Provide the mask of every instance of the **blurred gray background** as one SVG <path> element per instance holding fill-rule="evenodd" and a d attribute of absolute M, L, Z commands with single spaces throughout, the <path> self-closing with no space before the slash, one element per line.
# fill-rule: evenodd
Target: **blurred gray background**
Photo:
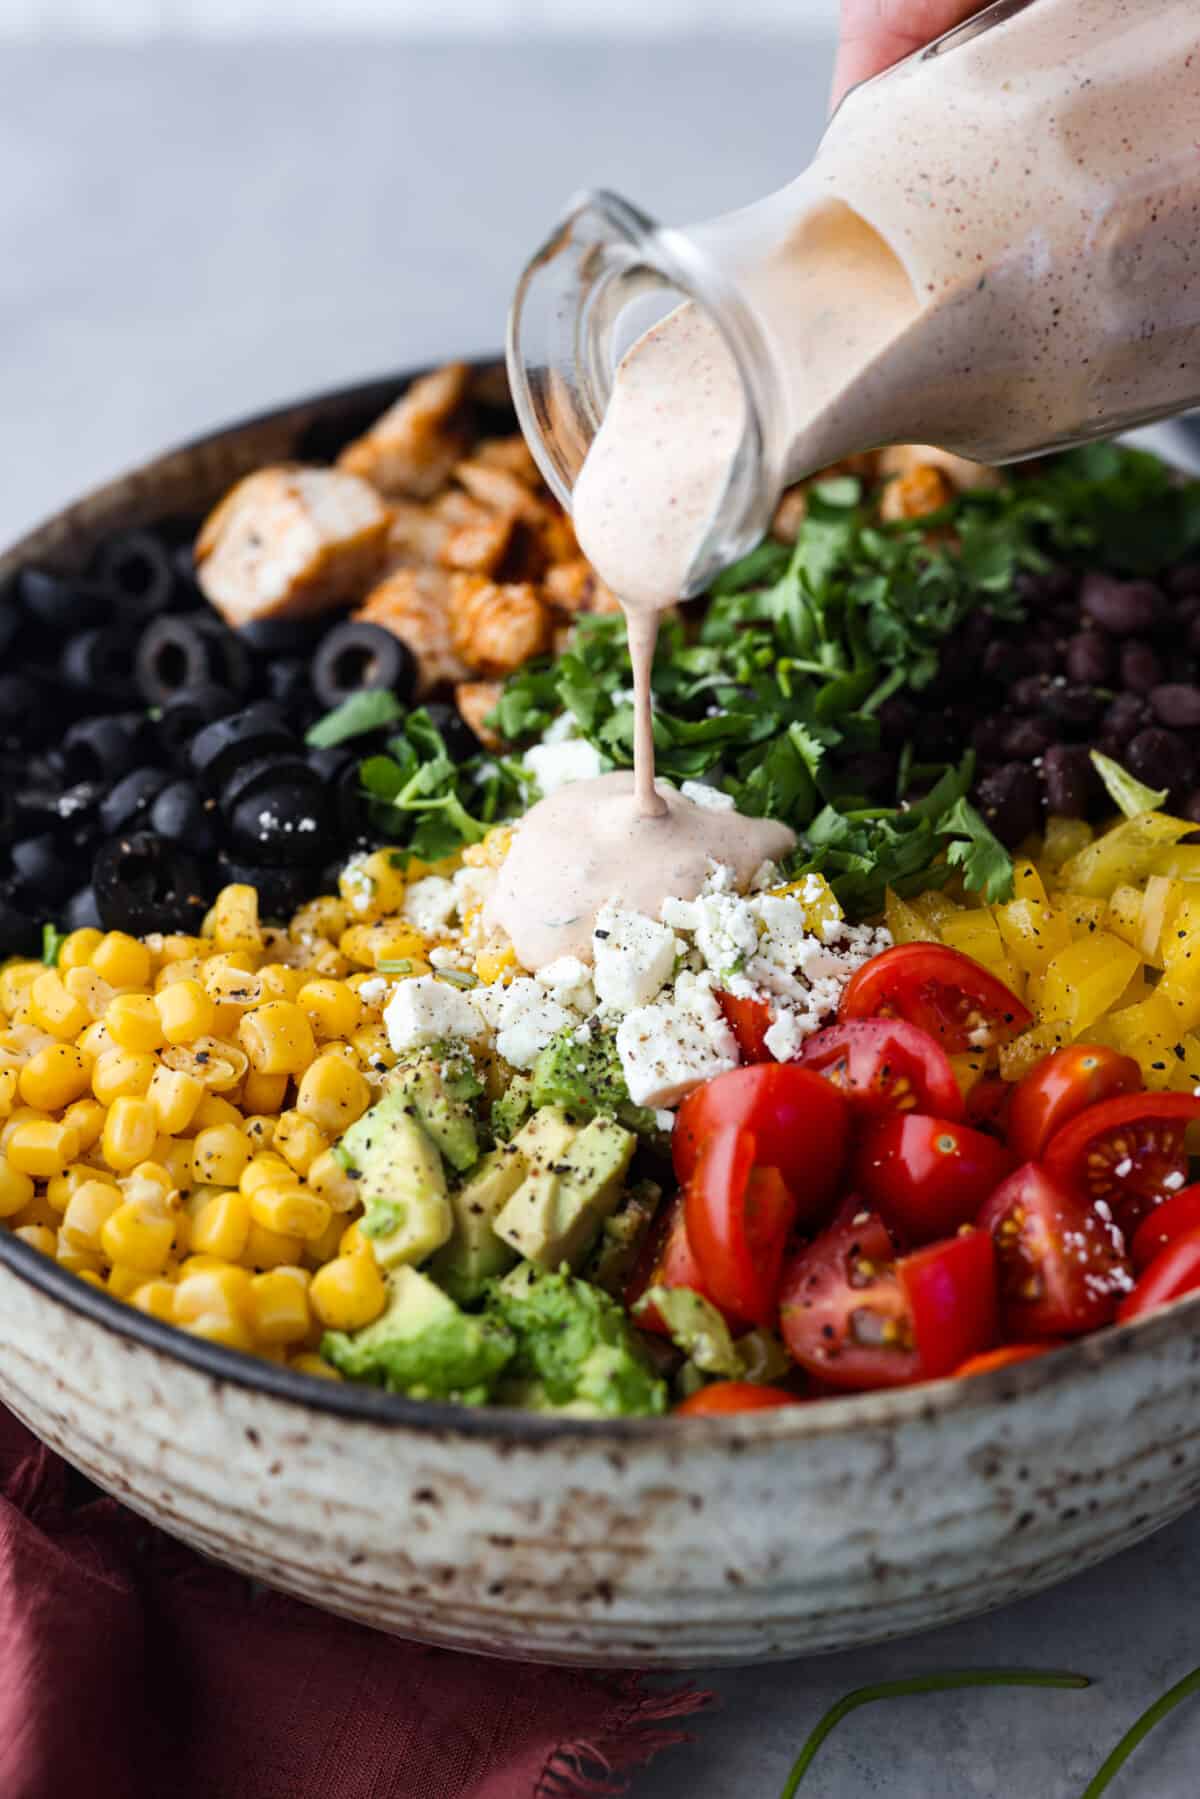
<path fill-rule="evenodd" d="M 581 184 L 610 184 L 668 220 L 691 220 L 750 199 L 792 175 L 810 155 L 821 127 L 831 61 L 834 0 L 742 0 L 735 13 L 708 0 L 0 0 L 0 543 L 84 489 L 174 441 L 307 390 L 501 344 L 506 305 L 518 268 L 567 196 Z M 723 1705 L 695 1724 L 696 1742 L 665 1757 L 635 1783 L 636 1799 L 776 1799 L 799 1743 L 825 1706 L 857 1684 L 939 1668 L 995 1663 L 1078 1667 L 1099 1681 L 1088 1693 L 993 1692 L 929 1698 L 858 1714 L 826 1747 L 803 1788 L 814 1799 L 1075 1799 L 1103 1754 L 1141 1707 L 1200 1658 L 1200 1524 L 1186 1520 L 1103 1569 L 1013 1610 L 917 1641 L 788 1667 L 707 1676 Z M 1111 1799 L 1195 1799 L 1200 1717 L 1181 1712 L 1137 1754 Z"/>

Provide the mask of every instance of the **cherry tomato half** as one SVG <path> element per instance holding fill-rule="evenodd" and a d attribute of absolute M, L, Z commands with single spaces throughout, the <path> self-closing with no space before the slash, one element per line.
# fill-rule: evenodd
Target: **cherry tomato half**
<path fill-rule="evenodd" d="M 895 1114 L 875 1120 L 864 1130 L 854 1164 L 856 1187 L 904 1241 L 919 1244 L 945 1237 L 974 1220 L 982 1204 L 1012 1169 L 1012 1153 L 994 1138 L 956 1121 L 917 1114 Z"/>
<path fill-rule="evenodd" d="M 849 1127 L 849 1109 L 843 1096 L 812 1071 L 790 1064 L 769 1063 L 729 1071 L 700 1086 L 684 1100 L 677 1114 L 672 1140 L 674 1168 L 681 1185 L 687 1187 L 705 1139 L 720 1126 L 732 1124 L 755 1135 L 759 1165 L 777 1168 L 796 1202 L 801 1223 L 819 1222 L 829 1210 L 844 1167 Z"/>
<path fill-rule="evenodd" d="M 1059 1345 L 1052 1342 L 1004 1345 L 970 1357 L 954 1371 L 957 1377 L 968 1377 L 981 1375 L 1043 1355 Z"/>
<path fill-rule="evenodd" d="M 731 1380 L 713 1383 L 698 1390 L 674 1408 L 675 1415 L 700 1416 L 724 1415 L 803 1404 L 802 1397 L 777 1387 Z"/>
<path fill-rule="evenodd" d="M 724 990 L 717 990 L 715 996 L 727 1021 L 734 1033 L 743 1061 L 749 1063 L 771 1062 L 773 1058 L 766 1044 L 766 1035 L 773 1021 L 771 1009 L 766 1002 L 750 997 L 741 997 Z"/>
<path fill-rule="evenodd" d="M 1186 1180 L 1188 1169 L 1185 1141 L 1188 1123 L 1200 1118 L 1200 1098 L 1190 1094 L 1146 1092 L 1116 1097 L 1082 1111 L 1051 1138 L 1040 1158 L 1049 1175 L 1093 1201 L 1106 1203 L 1123 1232 L 1131 1235 L 1146 1214 Z"/>
<path fill-rule="evenodd" d="M 965 1099 L 965 1120 L 974 1128 L 1003 1141 L 1007 1139 L 1007 1126 L 1013 1086 L 997 1073 L 984 1073 L 970 1088 Z"/>
<path fill-rule="evenodd" d="M 1129 1247 L 1131 1260 L 1136 1271 L 1143 1272 L 1160 1252 L 1175 1240 L 1200 1224 L 1200 1184 L 1179 1189 L 1150 1212 L 1136 1229 Z"/>
<path fill-rule="evenodd" d="M 1020 1161 L 1037 1159 L 1052 1137 L 1083 1110 L 1119 1095 L 1141 1091 L 1143 1083 L 1137 1062 L 1104 1046 L 1078 1043 L 1055 1052 L 1036 1065 L 1013 1089 L 1008 1120 L 1008 1141 Z"/>
<path fill-rule="evenodd" d="M 678 1194 L 662 1212 L 636 1263 L 624 1293 L 626 1308 L 630 1310 L 651 1286 L 688 1288 L 711 1300 L 688 1238 L 683 1194 Z M 669 1336 L 670 1330 L 655 1308 L 651 1307 L 638 1314 L 637 1321 L 639 1328 Z"/>
<path fill-rule="evenodd" d="M 1123 1298 L 1117 1310 L 1117 1321 L 1126 1322 L 1145 1315 L 1172 1301 L 1200 1289 L 1200 1225 L 1176 1238 L 1156 1256 L 1139 1278 L 1132 1292 Z"/>
<path fill-rule="evenodd" d="M 1102 1218 L 1092 1203 L 1037 1164 L 1025 1163 L 997 1188 L 978 1215 L 978 1227 L 991 1232 L 996 1248 L 1001 1315 L 1006 1335 L 1024 1339 L 1077 1335 L 1111 1322 L 1121 1293 L 1128 1288 L 1130 1277 L 1119 1231 Z"/>
<path fill-rule="evenodd" d="M 959 1087 L 945 1052 L 927 1033 L 901 1019 L 857 1019 L 821 1030 L 806 1041 L 799 1060 L 845 1093 L 860 1113 L 926 1112 L 954 1120 L 962 1116 L 963 1104 Z"/>
<path fill-rule="evenodd" d="M 914 1337 L 919 1356 L 921 1379 L 937 1378 L 955 1371 L 965 1359 L 993 1345 L 999 1332 L 995 1251 L 987 1231 L 968 1230 L 902 1257 L 896 1265 L 897 1278 L 908 1301 Z"/>
<path fill-rule="evenodd" d="M 939 944 L 916 942 L 893 946 L 870 960 L 851 977 L 843 992 L 838 1016 L 842 1021 L 868 1017 L 898 1017 L 926 1031 L 940 1042 L 947 1055 L 992 1046 L 1018 1034 L 1032 1022 L 1032 1013 L 1001 981 L 961 952 Z"/>
<path fill-rule="evenodd" d="M 756 1144 L 754 1134 L 724 1125 L 707 1137 L 685 1192 L 686 1231 L 707 1291 L 725 1313 L 751 1324 L 770 1326 L 775 1322 L 779 1277 L 786 1246 L 796 1218 L 796 1203 L 776 1168 L 756 1166 Z"/>
<path fill-rule="evenodd" d="M 784 1266 L 781 1287 L 781 1332 L 790 1354 L 800 1365 L 836 1390 L 862 1390 L 903 1385 L 919 1378 L 920 1371 L 908 1301 L 895 1274 L 893 1242 L 882 1220 L 853 1197 L 844 1203 L 833 1223 Z"/>

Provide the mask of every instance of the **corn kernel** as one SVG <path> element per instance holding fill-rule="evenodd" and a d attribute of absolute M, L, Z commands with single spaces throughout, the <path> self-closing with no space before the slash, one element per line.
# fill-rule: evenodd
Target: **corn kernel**
<path fill-rule="evenodd" d="M 383 1278 L 373 1258 L 358 1253 L 336 1257 L 314 1273 L 310 1291 L 312 1309 L 327 1328 L 338 1330 L 354 1330 L 373 1322 L 385 1310 L 386 1290 Z"/>
<path fill-rule="evenodd" d="M 289 1364 L 294 1370 L 317 1378 L 338 1381 L 342 1378 L 339 1372 L 315 1353 L 306 1353 L 294 1357 Z"/>
<path fill-rule="evenodd" d="M 200 1183 L 235 1187 L 250 1158 L 250 1148 L 244 1133 L 231 1123 L 221 1123 L 201 1130 L 193 1140 L 193 1167 L 195 1179 Z"/>
<path fill-rule="evenodd" d="M 317 1237 L 305 1242 L 303 1254 L 306 1266 L 313 1269 L 318 1268 L 333 1258 L 337 1254 L 341 1235 L 344 1228 L 344 1214 L 331 1213 L 330 1220 L 324 1231 Z"/>
<path fill-rule="evenodd" d="M 345 1228 L 339 1243 L 339 1255 L 361 1254 L 373 1255 L 373 1250 L 370 1242 L 363 1234 L 357 1221 Z"/>
<path fill-rule="evenodd" d="M 80 1148 L 78 1131 L 56 1120 L 24 1120 L 8 1140 L 6 1152 L 9 1164 L 17 1171 L 44 1179 L 60 1173 L 78 1156 Z"/>
<path fill-rule="evenodd" d="M 161 1047 L 165 1040 L 154 996 L 148 993 L 123 992 L 114 996 L 104 1014 L 104 1021 L 113 1040 L 120 1048 L 136 1052 L 152 1052 Z"/>
<path fill-rule="evenodd" d="M 295 1109 L 329 1136 L 339 1137 L 367 1110 L 371 1100 L 371 1090 L 363 1075 L 339 1054 L 326 1052 L 312 1062 L 299 1082 Z"/>
<path fill-rule="evenodd" d="M 252 1279 L 245 1268 L 211 1259 L 203 1265 L 184 1264 L 175 1290 L 176 1300 L 175 1308 L 177 1321 L 186 1322 L 205 1314 L 223 1312 L 244 1318 Z"/>
<path fill-rule="evenodd" d="M 111 1038 L 102 1019 L 95 1019 L 76 1039 L 77 1047 L 93 1062 L 106 1052 L 115 1048 Z"/>
<path fill-rule="evenodd" d="M 142 1098 L 147 1095 L 156 1071 L 159 1065 L 153 1055 L 147 1052 L 114 1047 L 103 1052 L 97 1059 L 91 1073 L 91 1087 L 97 1102 L 110 1107 L 119 1099 L 127 1097 Z"/>
<path fill-rule="evenodd" d="M 29 1000 L 30 1022 L 58 1039 L 65 1040 L 77 1038 L 91 1021 L 89 1012 L 82 1002 L 70 993 L 56 970 L 44 970 L 31 986 Z"/>
<path fill-rule="evenodd" d="M 212 1032 L 215 1008 L 212 998 L 197 979 L 182 978 L 160 988 L 152 998 L 163 1038 L 170 1044 L 188 1044 Z"/>
<path fill-rule="evenodd" d="M 103 1230 L 108 1221 L 125 1203 L 119 1189 L 101 1180 L 83 1182 L 71 1196 L 59 1227 L 59 1246 L 94 1254 L 100 1250 Z"/>
<path fill-rule="evenodd" d="M 156 1279 L 139 1285 L 130 1296 L 130 1303 L 137 1309 L 164 1322 L 173 1323 L 175 1319 L 175 1288 L 168 1280 Z"/>
<path fill-rule="evenodd" d="M 89 966 L 71 968 L 63 976 L 63 983 L 68 992 L 84 1006 L 93 1023 L 103 1017 L 115 993 L 114 988 Z"/>
<path fill-rule="evenodd" d="M 8 1118 L 0 1128 L 0 1150 L 6 1150 L 13 1135 L 22 1123 L 33 1121 L 43 1121 L 49 1116 L 40 1109 L 19 1105 L 13 1109 Z"/>
<path fill-rule="evenodd" d="M 297 1002 L 309 1017 L 318 1040 L 343 1039 L 352 1034 L 360 1022 L 362 1006 L 357 994 L 347 983 L 319 977 L 307 982 L 298 993 Z"/>
<path fill-rule="evenodd" d="M 17 962 L 10 962 L 0 970 L 0 1010 L 11 1016 L 24 996 L 30 992 L 34 983 L 46 973 L 45 965 L 39 961 Z"/>
<path fill-rule="evenodd" d="M 220 1257 L 229 1262 L 240 1261 L 245 1249 L 250 1225 L 250 1203 L 243 1193 L 233 1190 L 210 1198 L 191 1219 L 190 1240 L 192 1252 Z"/>
<path fill-rule="evenodd" d="M 359 1186 L 349 1175 L 333 1149 L 327 1149 L 315 1158 L 308 1169 L 306 1179 L 311 1190 L 328 1203 L 335 1214 L 343 1214 L 353 1209 L 360 1198 Z"/>
<path fill-rule="evenodd" d="M 181 1326 L 190 1335 L 221 1346 L 245 1352 L 253 1352 L 254 1342 L 249 1327 L 240 1317 L 226 1313 L 207 1313 Z"/>
<path fill-rule="evenodd" d="M 339 891 L 351 916 L 358 922 L 369 924 L 399 910 L 405 894 L 405 877 L 400 861 L 401 852 L 384 848 L 367 855 L 354 856 L 339 874 Z"/>
<path fill-rule="evenodd" d="M 14 1066 L 4 1065 L 0 1067 L 0 1119 L 8 1116 L 17 1100 L 20 1070 Z"/>
<path fill-rule="evenodd" d="M 62 1122 L 77 1130 L 79 1134 L 81 1152 L 86 1153 L 99 1140 L 105 1117 L 105 1107 L 93 1098 L 83 1098 L 68 1106 L 62 1115 Z"/>
<path fill-rule="evenodd" d="M 60 1265 L 77 1274 L 78 1278 L 101 1291 L 105 1291 L 105 1283 L 100 1273 L 98 1260 L 76 1252 L 60 1252 L 57 1258 Z"/>
<path fill-rule="evenodd" d="M 239 1039 L 254 1069 L 267 1074 L 302 1074 L 315 1056 L 315 1043 L 309 1019 L 296 1003 L 284 1001 L 271 1001 L 242 1018 L 238 1031 Z"/>
<path fill-rule="evenodd" d="M 178 1185 L 170 1168 L 164 1164 L 152 1159 L 138 1163 L 130 1173 L 118 1179 L 117 1183 L 128 1199 L 153 1199 L 161 1206 L 167 1205 L 178 1192 Z"/>
<path fill-rule="evenodd" d="M 282 1265 L 252 1278 L 250 1290 L 249 1317 L 252 1332 L 260 1343 L 282 1345 L 303 1342 L 309 1331 L 311 1319 L 307 1288 L 307 1275 L 298 1268 Z"/>
<path fill-rule="evenodd" d="M 202 955 L 190 955 L 164 964 L 155 977 L 154 987 L 156 996 L 176 984 L 192 981 L 202 986 L 202 978 L 206 958 Z"/>
<path fill-rule="evenodd" d="M 243 1129 L 252 1156 L 268 1149 L 272 1146 L 276 1125 L 276 1118 L 270 1115 L 253 1113 L 246 1116 Z"/>
<path fill-rule="evenodd" d="M 59 1214 L 64 1213 L 73 1194 L 85 1183 L 97 1180 L 115 1186 L 115 1178 L 107 1171 L 95 1168 L 84 1162 L 72 1162 L 59 1174 L 52 1177 L 47 1181 L 46 1194 L 47 1202 L 53 1211 Z"/>
<path fill-rule="evenodd" d="M 362 1066 L 375 1073 L 385 1073 L 396 1064 L 398 1057 L 392 1049 L 385 1030 L 375 1027 L 358 1031 L 351 1042 Z"/>
<path fill-rule="evenodd" d="M 163 1135 L 156 1135 L 151 1158 L 166 1168 L 176 1189 L 187 1192 L 193 1184 L 192 1157 L 192 1144 L 190 1140 Z"/>
<path fill-rule="evenodd" d="M 118 1171 L 131 1169 L 138 1163 L 151 1158 L 158 1130 L 155 1108 L 144 1098 L 125 1095 L 116 1099 L 110 1107 L 101 1138 L 101 1153 L 108 1165 Z"/>
<path fill-rule="evenodd" d="M 251 1216 L 256 1223 L 279 1234 L 309 1240 L 318 1237 L 325 1230 L 331 1215 L 329 1204 L 295 1182 L 289 1185 L 261 1185 L 250 1198 Z"/>
<path fill-rule="evenodd" d="M 34 1197 L 17 1213 L 13 1214 L 9 1221 L 11 1228 L 25 1226 L 45 1226 L 56 1231 L 61 1221 L 50 1205 L 44 1192 L 35 1192 Z"/>
<path fill-rule="evenodd" d="M 200 1081 L 189 1073 L 172 1070 L 161 1065 L 156 1067 L 144 1095 L 154 1109 L 157 1129 L 161 1135 L 174 1136 L 185 1130 L 193 1119 L 205 1095 L 205 1089 Z"/>
<path fill-rule="evenodd" d="M 140 1273 L 142 1279 L 163 1272 L 174 1246 L 175 1220 L 159 1200 L 127 1199 L 112 1212 L 103 1225 L 100 1236 L 101 1248 L 111 1262 Z"/>
<path fill-rule="evenodd" d="M 294 939 L 318 937 L 336 942 L 348 923 L 348 908 L 342 898 L 324 894 L 302 905 L 293 916 L 289 926 L 289 935 Z"/>
<path fill-rule="evenodd" d="M 282 1109 L 290 1077 L 286 1074 L 267 1074 L 250 1067 L 246 1075 L 242 1092 L 242 1104 L 249 1112 L 274 1115 Z"/>
<path fill-rule="evenodd" d="M 21 1098 L 26 1104 L 47 1110 L 59 1110 L 69 1105 L 88 1090 L 90 1078 L 90 1065 L 75 1045 L 56 1042 L 37 1051 L 24 1065 L 20 1072 L 19 1089 Z"/>
<path fill-rule="evenodd" d="M 14 1234 L 39 1253 L 51 1257 L 56 1256 L 57 1246 L 57 1236 L 54 1230 L 44 1225 L 23 1225 L 16 1228 Z"/>
<path fill-rule="evenodd" d="M 263 1001 L 278 999 L 294 1002 L 309 979 L 306 970 L 274 962 L 260 970 L 260 977 Z"/>
<path fill-rule="evenodd" d="M 243 1116 L 240 1110 L 221 1095 L 206 1093 L 194 1116 L 192 1123 L 195 1132 L 221 1125 L 231 1125 L 240 1131 L 243 1123 Z"/>
<path fill-rule="evenodd" d="M 93 969 L 116 988 L 143 989 L 149 985 L 151 977 L 151 955 L 146 946 L 130 935 L 119 931 L 111 931 L 105 935 L 93 950 L 90 960 Z"/>
<path fill-rule="evenodd" d="M 505 975 L 514 971 L 517 966 L 516 956 L 511 944 L 502 944 L 497 946 L 489 945 L 480 951 L 475 960 L 475 971 L 483 983 L 492 984 L 503 979 Z"/>
<path fill-rule="evenodd" d="M 262 936 L 259 918 L 258 894 L 254 886 L 235 882 L 223 888 L 218 895 L 213 910 L 213 938 L 219 951 L 259 951 L 262 945 Z"/>
<path fill-rule="evenodd" d="M 103 933 L 95 927 L 84 927 L 68 934 L 59 946 L 57 965 L 59 971 L 65 975 L 70 970 L 86 966 L 102 939 Z"/>
<path fill-rule="evenodd" d="M 203 977 L 205 991 L 219 1011 L 232 1011 L 235 1021 L 244 1011 L 260 1004 L 266 996 L 261 976 L 239 965 L 251 958 L 241 954 L 215 955 L 205 965 Z"/>
<path fill-rule="evenodd" d="M 234 1043 L 215 1036 L 202 1036 L 188 1046 L 172 1045 L 162 1052 L 162 1062 L 171 1069 L 194 1075 L 209 1092 L 223 1093 L 232 1091 L 244 1078 L 249 1065 L 245 1052 Z"/>
<path fill-rule="evenodd" d="M 272 1151 L 264 1151 L 252 1157 L 243 1171 L 238 1184 L 242 1192 L 251 1198 L 260 1186 L 284 1184 L 292 1181 L 292 1170 L 282 1157 Z"/>
<path fill-rule="evenodd" d="M 30 1175 L 13 1167 L 5 1154 L 0 1156 L 0 1217 L 9 1218 L 19 1212 L 32 1201 L 35 1191 L 34 1180 Z"/>
<path fill-rule="evenodd" d="M 304 1116 L 300 1111 L 294 1109 L 282 1112 L 277 1121 L 274 1142 L 275 1151 L 283 1157 L 295 1173 L 303 1177 L 317 1156 L 329 1148 L 329 1140 L 311 1119 Z"/>
<path fill-rule="evenodd" d="M 260 1270 L 267 1270 L 281 1265 L 298 1263 L 304 1249 L 303 1240 L 299 1237 L 272 1230 L 258 1223 L 253 1217 L 242 1258 L 244 1265 Z"/>

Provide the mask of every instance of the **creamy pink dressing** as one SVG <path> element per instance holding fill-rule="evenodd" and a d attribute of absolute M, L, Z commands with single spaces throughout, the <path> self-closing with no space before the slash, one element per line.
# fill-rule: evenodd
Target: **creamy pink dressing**
<path fill-rule="evenodd" d="M 1030 0 L 1007 17 L 854 91 L 838 111 L 809 170 L 777 195 L 690 233 L 738 280 L 764 328 L 787 409 L 787 476 L 794 480 L 849 453 L 892 442 L 929 442 L 979 461 L 1003 461 L 1200 401 L 1200 3 L 1187 0 Z M 616 894 L 654 914 L 666 893 L 695 894 L 710 856 L 726 862 L 768 827 L 669 799 L 660 813 L 653 783 L 649 674 L 659 612 L 689 587 L 688 574 L 720 506 L 743 427 L 743 393 L 733 362 L 712 320 L 689 303 L 652 327 L 622 359 L 608 409 L 576 484 L 572 509 L 581 547 L 627 608 L 637 701 L 636 782 L 619 775 L 567 788 L 532 810 L 520 827 L 492 909 L 529 967 L 566 948 L 587 954 L 593 913 Z"/>
<path fill-rule="evenodd" d="M 710 871 L 710 858 L 733 868 L 739 885 L 745 888 L 762 861 L 784 856 L 795 843 L 794 833 L 778 822 L 700 807 L 663 783 L 659 788 L 662 814 L 648 818 L 634 804 L 634 775 L 621 770 L 561 788 L 537 804 L 516 827 L 513 842 L 485 908 L 485 919 L 507 931 L 521 964 L 535 970 L 565 954 L 592 961 L 594 916 L 606 901 L 616 899 L 625 907 L 656 917 L 665 896 L 695 897 Z"/>

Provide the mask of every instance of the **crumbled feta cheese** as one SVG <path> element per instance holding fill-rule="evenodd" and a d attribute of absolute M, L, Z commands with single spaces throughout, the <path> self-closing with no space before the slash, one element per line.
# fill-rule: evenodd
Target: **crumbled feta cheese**
<path fill-rule="evenodd" d="M 800 1014 L 789 1007 L 781 1006 L 763 1038 L 764 1045 L 775 1061 L 786 1062 L 793 1060 L 799 1053 L 806 1036 L 810 1035 L 815 1026 L 806 1026 Z"/>
<path fill-rule="evenodd" d="M 578 1012 L 587 1013 L 594 1009 L 595 999 L 591 970 L 577 956 L 565 955 L 542 967 L 536 974 L 536 981 L 562 1004 Z"/>
<path fill-rule="evenodd" d="M 514 1067 L 523 1070 L 531 1067 L 538 1054 L 557 1033 L 574 1022 L 571 1014 L 530 977 L 520 977 L 502 989 L 496 1009 L 497 1032 L 496 1045 L 499 1054 Z"/>
<path fill-rule="evenodd" d="M 389 983 L 384 977 L 376 976 L 362 982 L 359 986 L 358 991 L 360 1000 L 367 1005 L 372 1005 L 382 999 L 387 992 Z"/>
<path fill-rule="evenodd" d="M 455 896 L 456 908 L 460 916 L 476 909 L 484 903 L 495 881 L 495 871 L 487 867 L 464 866 L 455 871 L 451 879 Z"/>
<path fill-rule="evenodd" d="M 676 958 L 674 930 L 637 911 L 627 911 L 609 903 L 597 913 L 594 930 L 594 985 L 599 1004 L 624 1013 L 653 999 L 673 974 Z"/>
<path fill-rule="evenodd" d="M 669 1132 L 673 1129 L 675 1118 L 674 1112 L 668 1108 L 654 1108 L 654 1115 L 656 1126 L 660 1131 Z"/>
<path fill-rule="evenodd" d="M 430 974 L 400 981 L 383 1013 L 390 1047 L 398 1054 L 446 1039 L 476 1039 L 484 1033 L 484 1022 L 479 1012 L 464 992 Z"/>
<path fill-rule="evenodd" d="M 436 936 L 444 931 L 457 910 L 456 892 L 451 881 L 439 876 L 428 876 L 415 882 L 406 889 L 403 906 L 403 917 L 427 935 Z"/>
<path fill-rule="evenodd" d="M 450 969 L 457 970 L 468 970 L 470 966 L 470 958 L 458 945 L 447 944 L 434 947 L 429 951 L 428 960 L 435 969 L 442 970 Z"/>
<path fill-rule="evenodd" d="M 365 853 L 351 858 L 344 866 L 339 877 L 339 885 L 351 911 L 364 912 L 371 906 L 376 883 L 367 869 Z"/>
<path fill-rule="evenodd" d="M 733 811 L 735 802 L 732 796 L 715 787 L 701 782 L 691 781 L 684 781 L 680 788 L 680 795 L 701 808 L 714 811 Z"/>
<path fill-rule="evenodd" d="M 750 884 L 750 891 L 754 893 L 762 892 L 779 884 L 781 877 L 781 871 L 776 863 L 768 859 L 763 861 L 754 872 Z"/>
<path fill-rule="evenodd" d="M 543 745 L 550 746 L 577 739 L 578 731 L 573 713 L 568 710 L 558 715 L 543 732 L 541 740 Z"/>
<path fill-rule="evenodd" d="M 738 1045 L 704 976 L 696 976 L 682 973 L 670 997 L 629 1012 L 618 1026 L 616 1044 L 632 1102 L 657 1108 L 675 1105 L 702 1082 L 739 1066 Z"/>
<path fill-rule="evenodd" d="M 571 783 L 598 777 L 602 771 L 602 760 L 599 752 L 584 739 L 571 739 L 565 742 L 536 744 L 525 753 L 522 764 L 533 777 L 543 797 Z"/>

